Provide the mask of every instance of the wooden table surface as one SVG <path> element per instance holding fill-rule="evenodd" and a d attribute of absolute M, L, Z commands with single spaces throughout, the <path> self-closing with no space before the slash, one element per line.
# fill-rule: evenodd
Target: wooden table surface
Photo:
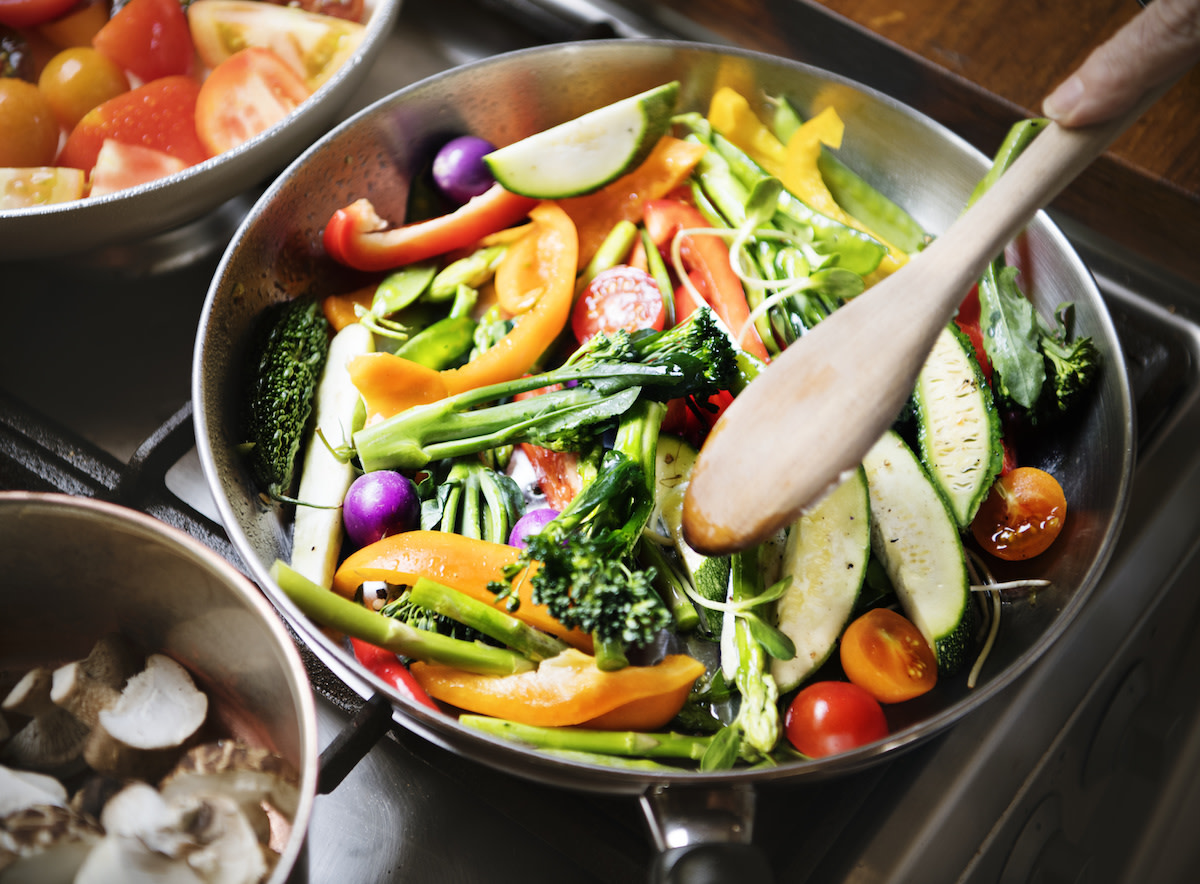
<path fill-rule="evenodd" d="M 735 44 L 809 62 L 850 76 L 916 107 L 991 155 L 1013 121 L 1038 114 L 1042 98 L 1085 59 L 1088 53 L 1140 10 L 1137 0 L 1070 0 L 1056 3 L 1045 0 L 658 0 L 658 5 Z M 1193 284 L 1200 284 L 1200 67 L 1196 67 L 1178 83 L 1098 161 L 1052 204 L 1053 209 Z"/>

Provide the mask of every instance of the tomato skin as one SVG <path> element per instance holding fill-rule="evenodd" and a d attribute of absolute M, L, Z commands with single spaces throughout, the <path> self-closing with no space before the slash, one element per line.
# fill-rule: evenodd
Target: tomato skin
<path fill-rule="evenodd" d="M 785 731 L 789 741 L 798 751 L 811 758 L 820 758 L 842 753 L 886 737 L 889 731 L 882 707 L 867 691 L 850 682 L 824 681 L 814 683 L 801 690 L 792 701 L 785 715 Z"/>
<path fill-rule="evenodd" d="M 208 159 L 208 152 L 196 135 L 195 108 L 200 84 L 186 76 L 162 78 L 107 101 L 87 113 L 71 133 L 59 157 L 59 164 L 89 171 L 93 167 L 104 140 L 111 139 L 163 151 L 191 165 Z"/>
<path fill-rule="evenodd" d="M 1039 469 L 1025 466 L 1016 468 L 1000 476 L 980 508 L 971 526 L 973 536 L 985 551 L 1005 561 L 1022 561 L 1043 553 L 1060 534 L 1066 520 L 1067 504 L 1062 487 L 1052 475 Z"/>
<path fill-rule="evenodd" d="M 874 608 L 855 619 L 844 632 L 840 644 L 840 656 L 843 669 L 851 682 L 863 688 L 881 703 L 900 703 L 926 693 L 936 685 L 938 672 L 936 657 L 925 638 L 913 623 L 896 611 L 886 608 Z"/>
<path fill-rule="evenodd" d="M 645 271 L 628 265 L 618 265 L 600 272 L 591 281 L 576 301 L 572 314 L 572 329 L 578 341 L 584 343 L 600 332 L 609 335 L 621 329 L 632 332 L 641 329 L 663 330 L 666 319 L 666 305 L 662 294 L 653 277 Z"/>
<path fill-rule="evenodd" d="M 332 16 L 354 22 L 362 22 L 365 6 L 363 0 L 299 0 L 293 4 L 309 12 Z M 269 0 L 280 5 L 288 6 L 293 5 L 292 0 Z"/>
<path fill-rule="evenodd" d="M 33 27 L 52 20 L 67 12 L 78 0 L 0 0 L 0 24 L 15 28 L 24 28 Z"/>
<path fill-rule="evenodd" d="M 198 136 L 210 154 L 215 155 L 234 148 L 278 123 L 309 96 L 309 90 L 297 75 L 271 50 L 258 47 L 249 47 L 236 53 L 218 65 L 208 76 L 199 91 L 196 108 L 196 124 Z"/>
<path fill-rule="evenodd" d="M 0 167 L 39 167 L 52 165 L 59 138 L 59 127 L 50 104 L 35 85 L 19 79 L 5 78 L 0 80 Z"/>
<path fill-rule="evenodd" d="M 193 68 L 194 50 L 185 13 L 178 0 L 130 0 L 92 39 L 93 47 L 147 83 L 162 77 L 188 74 Z"/>

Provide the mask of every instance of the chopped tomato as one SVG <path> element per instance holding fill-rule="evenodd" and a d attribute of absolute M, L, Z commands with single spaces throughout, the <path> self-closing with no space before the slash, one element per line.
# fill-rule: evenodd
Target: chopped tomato
<path fill-rule="evenodd" d="M 187 167 L 183 161 L 162 151 L 137 145 L 131 145 L 108 139 L 101 148 L 90 176 L 91 185 L 88 196 L 100 196 L 141 185 L 178 172 Z"/>
<path fill-rule="evenodd" d="M 843 669 L 850 681 L 864 689 L 881 703 L 899 703 L 927 693 L 937 683 L 937 660 L 926 639 L 912 622 L 896 611 L 886 608 L 875 608 L 855 619 L 844 632 L 840 644 L 840 657 Z"/>
<path fill-rule="evenodd" d="M 92 44 L 96 49 L 145 82 L 168 76 L 188 74 L 193 68 L 194 51 L 185 13 L 178 0 L 131 0 L 93 37 Z"/>
<path fill-rule="evenodd" d="M 79 199 L 84 195 L 85 177 L 81 170 L 45 166 L 28 168 L 0 168 L 0 211 L 25 208 Z"/>
<path fill-rule="evenodd" d="M 750 311 L 743 286 L 733 270 L 727 245 L 719 237 L 706 234 L 684 234 L 680 239 L 680 256 L 685 269 L 707 302 L 741 343 L 743 349 L 765 362 L 769 357 L 761 338 L 749 320 Z M 712 227 L 694 206 L 675 199 L 647 200 L 644 206 L 645 225 L 653 241 L 669 260 L 672 242 L 681 231 Z"/>
<path fill-rule="evenodd" d="M 981 309 L 977 284 L 971 290 L 961 304 L 955 319 L 956 324 L 971 342 L 976 357 L 986 381 L 991 384 L 992 366 L 984 347 L 981 323 Z"/>
<path fill-rule="evenodd" d="M 1067 505 L 1062 487 L 1051 474 L 1033 467 L 1018 467 L 999 477 L 972 522 L 972 534 L 984 550 L 997 557 L 1009 561 L 1021 561 L 1038 555 L 1045 551 L 1059 535 L 1066 521 Z"/>
<path fill-rule="evenodd" d="M 336 17 L 354 22 L 361 22 L 364 12 L 364 0 L 270 0 L 284 6 L 296 6 L 308 12 Z"/>
<path fill-rule="evenodd" d="M 878 701 L 862 688 L 850 682 L 825 681 L 813 683 L 799 692 L 789 706 L 785 716 L 785 729 L 788 739 L 798 751 L 811 758 L 820 758 L 848 751 L 886 737 L 888 733 L 886 718 Z"/>
<path fill-rule="evenodd" d="M 188 76 L 174 76 L 160 79 L 106 101 L 86 114 L 70 134 L 59 157 L 59 164 L 89 171 L 94 166 L 104 140 L 111 139 L 127 144 L 135 144 L 165 152 L 190 165 L 206 160 L 209 154 L 196 133 L 195 112 L 199 84 Z"/>
<path fill-rule="evenodd" d="M 619 330 L 634 331 L 642 329 L 663 330 L 666 318 L 666 307 L 663 296 L 653 277 L 647 272 L 628 265 L 619 265 L 600 272 L 591 281 L 576 301 L 572 314 L 572 329 L 578 341 L 583 344 L 598 333 L 611 334 Z"/>
<path fill-rule="evenodd" d="M 54 19 L 70 10 L 77 0 L 0 0 L 0 24 L 15 28 L 24 28 L 36 26 Z"/>
<path fill-rule="evenodd" d="M 103 0 L 92 0 L 81 5 L 75 6 L 67 14 L 45 23 L 38 28 L 40 34 L 55 46 L 60 48 L 91 47 L 93 38 L 110 19 L 109 4 Z"/>
<path fill-rule="evenodd" d="M 520 448 L 528 459 L 536 477 L 538 487 L 550 507 L 562 511 L 580 491 L 583 483 L 578 469 L 578 453 L 571 451 L 556 451 L 528 443 L 521 443 Z M 560 384 L 531 391 L 515 394 L 514 399 L 518 401 L 561 388 Z"/>
<path fill-rule="evenodd" d="M 283 119 L 309 96 L 310 92 L 301 79 L 271 50 L 258 47 L 249 47 L 232 55 L 211 71 L 199 91 L 196 109 L 196 125 L 198 136 L 210 154 L 215 155 L 232 149 L 272 127 Z"/>

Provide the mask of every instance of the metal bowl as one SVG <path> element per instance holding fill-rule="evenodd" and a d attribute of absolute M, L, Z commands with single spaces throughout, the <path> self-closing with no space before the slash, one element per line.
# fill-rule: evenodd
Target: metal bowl
<path fill-rule="evenodd" d="M 402 0 L 368 0 L 366 7 L 370 12 L 360 46 L 338 71 L 284 121 L 233 149 L 169 176 L 105 196 L 17 210 L 0 210 L 0 260 L 21 260 L 83 253 L 109 246 L 129 244 L 173 230 L 212 211 L 242 193 L 271 179 L 315 140 L 325 134 L 362 83 L 394 26 Z"/>
<path fill-rule="evenodd" d="M 917 744 L 957 722 L 1014 680 L 1053 643 L 1080 610 L 1106 564 L 1125 509 L 1133 455 L 1130 391 L 1114 327 L 1090 275 L 1065 238 L 1043 213 L 1035 219 L 1010 251 L 1024 285 L 1045 316 L 1066 300 L 1077 303 L 1077 332 L 1095 338 L 1106 365 L 1097 393 L 1073 421 L 1021 453 L 1024 462 L 1043 466 L 1061 477 L 1073 512 L 1056 548 L 1036 562 L 1036 574 L 1054 581 L 1047 590 L 1006 602 L 999 640 L 973 689 L 961 678 L 943 681 L 929 696 L 890 709 L 892 732 L 887 739 L 839 756 L 761 769 L 679 774 L 624 770 L 553 758 L 466 730 L 450 716 L 434 714 L 406 701 L 356 664 L 346 650 L 308 622 L 275 585 L 267 572 L 274 558 L 290 556 L 289 513 L 263 504 L 235 450 L 241 439 L 237 415 L 246 351 L 255 319 L 271 302 L 357 288 L 363 281 L 334 264 L 322 251 L 319 234 L 334 210 L 367 195 L 385 218 L 401 220 L 412 177 L 447 137 L 469 131 L 502 145 L 611 101 L 671 80 L 681 80 L 681 109 L 704 111 L 715 88 L 728 84 L 748 96 L 787 95 L 805 114 L 833 104 L 847 125 L 842 158 L 934 233 L 944 230 L 961 211 L 972 189 L 989 165 L 987 158 L 935 122 L 886 96 L 812 67 L 762 54 L 666 41 L 600 41 L 522 51 L 465 66 L 404 89 L 364 110 L 303 154 L 263 196 L 240 229 L 218 268 L 202 313 L 194 357 L 193 389 L 198 451 L 222 519 L 254 577 L 318 655 L 363 697 L 380 691 L 394 700 L 397 721 L 441 745 L 526 777 L 561 785 L 642 795 L 682 784 L 718 788 L 845 774 Z"/>
<path fill-rule="evenodd" d="M 184 665 L 209 696 L 214 730 L 281 753 L 300 774 L 300 801 L 278 863 L 267 881 L 277 884 L 287 881 L 303 860 L 303 847 L 316 793 L 318 754 L 315 707 L 307 676 L 292 638 L 257 588 L 229 563 L 185 534 L 146 515 L 116 505 L 59 494 L 0 492 L 0 609 L 0 675 L 7 685 L 37 664 L 57 665 L 86 656 L 95 641 L 107 632 L 120 632 L 144 653 L 163 652 Z"/>

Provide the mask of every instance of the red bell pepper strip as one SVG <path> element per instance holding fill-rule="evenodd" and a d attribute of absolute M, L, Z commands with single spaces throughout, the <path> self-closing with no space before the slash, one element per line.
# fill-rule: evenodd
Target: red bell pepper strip
<path fill-rule="evenodd" d="M 497 184 L 449 214 L 392 228 L 376 212 L 372 203 L 364 198 L 336 211 L 327 224 L 323 233 L 325 251 L 336 261 L 359 270 L 380 271 L 427 259 L 470 245 L 483 237 L 518 223 L 537 204 L 536 200 L 512 193 Z"/>
<path fill-rule="evenodd" d="M 401 694 L 414 702 L 440 712 L 439 707 L 426 692 L 393 652 L 351 636 L 350 641 L 356 659 L 370 672 L 395 689 Z"/>
<path fill-rule="evenodd" d="M 719 237 L 707 235 L 683 235 L 680 240 L 680 255 L 686 271 L 708 303 L 736 337 L 740 337 L 743 349 L 765 362 L 769 360 L 769 355 L 757 331 L 749 321 L 749 306 L 740 280 L 732 269 L 728 247 Z M 711 226 L 696 208 L 677 200 L 648 200 L 644 206 L 645 226 L 654 242 L 665 255 L 669 255 L 672 241 L 680 231 Z"/>

